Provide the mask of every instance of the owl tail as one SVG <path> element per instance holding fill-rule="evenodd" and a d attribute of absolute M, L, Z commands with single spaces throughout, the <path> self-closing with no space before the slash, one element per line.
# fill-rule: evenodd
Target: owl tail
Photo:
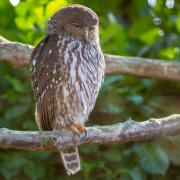
<path fill-rule="evenodd" d="M 61 152 L 61 156 L 63 163 L 68 175 L 73 175 L 77 173 L 79 170 L 80 172 L 81 167 L 80 166 L 80 160 L 79 156 L 78 149 L 77 147 L 74 147 L 66 149 Z"/>

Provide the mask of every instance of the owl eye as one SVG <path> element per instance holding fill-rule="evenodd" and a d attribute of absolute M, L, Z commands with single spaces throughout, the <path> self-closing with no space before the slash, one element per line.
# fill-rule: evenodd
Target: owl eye
<path fill-rule="evenodd" d="M 81 26 L 80 25 L 76 23 L 72 23 L 72 27 L 73 26 L 77 28 L 81 28 Z"/>
<path fill-rule="evenodd" d="M 89 27 L 89 30 L 94 30 L 95 28 L 95 26 L 91 26 L 93 27 Z"/>

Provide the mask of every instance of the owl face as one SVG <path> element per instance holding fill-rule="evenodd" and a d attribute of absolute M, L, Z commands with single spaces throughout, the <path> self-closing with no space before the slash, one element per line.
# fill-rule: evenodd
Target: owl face
<path fill-rule="evenodd" d="M 75 21 L 76 22 L 71 22 L 64 25 L 64 31 L 68 34 L 78 39 L 82 40 L 86 42 L 95 40 L 97 38 L 96 35 L 98 30 L 96 26 L 90 26 L 90 27 L 85 24 L 79 23 Z"/>
<path fill-rule="evenodd" d="M 98 39 L 98 18 L 96 14 L 90 9 L 81 5 L 72 5 L 74 6 L 69 6 L 65 8 L 62 9 L 55 14 L 54 15 L 50 20 L 48 24 L 48 30 L 49 34 L 53 34 L 57 33 L 57 34 L 61 33 L 65 33 L 68 35 L 83 41 L 86 42 L 93 41 L 97 41 Z"/>

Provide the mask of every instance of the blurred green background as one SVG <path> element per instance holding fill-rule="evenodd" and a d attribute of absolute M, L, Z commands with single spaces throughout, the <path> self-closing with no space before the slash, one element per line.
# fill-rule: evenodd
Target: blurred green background
<path fill-rule="evenodd" d="M 0 0 L 0 34 L 10 40 L 36 45 L 44 35 L 47 27 L 47 20 L 52 14 L 64 6 L 74 3 L 79 3 L 87 6 L 93 9 L 98 15 L 100 19 L 100 39 L 103 52 L 120 55 L 131 56 L 138 56 L 154 58 L 159 58 L 168 61 L 180 61 L 180 0 L 84 0 L 40 0 Z M 0 150 L 0 180 L 16 180 L 41 179 L 45 180 L 70 179 L 100 179 L 107 180 L 111 179 L 130 180 L 180 180 L 180 141 L 179 137 L 167 137 L 144 143 L 131 143 L 123 145 L 87 145 L 79 147 L 82 166 L 82 171 L 75 176 L 71 177 L 67 176 L 61 163 L 60 158 L 58 153 L 44 152 L 35 152 L 8 150 Z M 113 75 L 111 76 L 106 76 L 105 81 L 100 93 L 94 110 L 90 117 L 91 122 L 88 123 L 88 126 L 97 124 L 102 125 L 113 124 L 118 122 L 122 122 L 130 118 L 140 121 L 145 120 L 151 117 L 161 117 L 176 113 L 180 113 L 180 82 L 165 81 L 122 75 Z M 37 130 L 34 119 L 34 103 L 28 67 L 16 69 L 5 63 L 0 63 L 0 127 L 21 130 Z"/>

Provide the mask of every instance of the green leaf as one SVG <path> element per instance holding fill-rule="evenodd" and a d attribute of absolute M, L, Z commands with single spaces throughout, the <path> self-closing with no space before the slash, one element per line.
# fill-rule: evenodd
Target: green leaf
<path fill-rule="evenodd" d="M 27 106 L 22 105 L 19 105 L 12 107 L 7 110 L 6 111 L 4 114 L 4 115 L 7 120 L 11 120 L 15 118 L 19 117 L 23 118 L 21 116 L 26 112 L 27 108 Z"/>
<path fill-rule="evenodd" d="M 46 13 L 45 14 L 46 18 L 49 18 L 50 17 L 56 12 L 63 7 L 67 5 L 67 1 L 63 0 L 59 1 L 60 0 L 52 0 L 54 1 L 50 1 L 47 6 L 46 9 Z"/>
<path fill-rule="evenodd" d="M 103 48 L 106 52 L 107 53 L 111 53 L 125 55 L 126 53 L 127 44 L 126 43 L 126 35 L 123 26 L 119 25 L 121 24 L 110 23 L 106 28 L 102 29 L 101 27 L 100 32 L 101 41 L 100 41 L 103 47 Z"/>
<path fill-rule="evenodd" d="M 103 157 L 111 161 L 117 162 L 115 161 L 121 161 L 122 159 L 122 152 L 118 149 L 112 149 L 103 153 Z"/>
<path fill-rule="evenodd" d="M 19 174 L 21 170 L 21 169 L 23 166 L 26 160 L 19 154 L 14 154 L 16 153 L 11 154 L 9 153 L 4 154 L 6 155 L 3 159 L 3 163 L 1 162 L 2 163 L 0 167 L 0 174 L 4 174 L 3 175 L 7 180 L 14 179 L 12 178 Z"/>
<path fill-rule="evenodd" d="M 20 28 L 18 29 L 27 30 L 32 29 L 33 25 L 33 19 L 29 18 L 26 18 L 26 19 L 23 17 L 17 17 L 15 20 L 16 25 Z"/>
<path fill-rule="evenodd" d="M 147 172 L 151 174 L 157 174 L 164 175 L 166 172 L 169 166 L 169 162 L 170 164 L 168 157 L 165 152 L 159 145 L 155 144 L 148 144 L 144 145 L 135 145 L 134 148 L 135 154 L 136 152 L 138 156 L 138 160 L 139 164 L 143 170 L 144 169 Z"/>
<path fill-rule="evenodd" d="M 23 124 L 23 129 L 27 130 L 25 129 L 29 130 L 29 129 L 33 130 L 37 130 L 37 126 L 35 122 L 36 121 L 33 121 L 29 119 L 30 120 L 25 121 Z"/>
<path fill-rule="evenodd" d="M 19 94 L 12 89 L 8 89 L 7 92 L 6 90 L 4 94 L 3 92 L 2 98 L 10 101 L 17 100 L 22 96 L 18 95 Z"/>
<path fill-rule="evenodd" d="M 154 28 L 153 28 L 141 34 L 139 37 L 140 40 L 147 44 L 151 44 L 155 42 L 160 36 L 161 31 L 160 28 L 156 28 L 158 27 Z"/>
<path fill-rule="evenodd" d="M 135 20 L 132 26 L 131 25 L 128 32 L 130 36 L 134 38 L 139 39 L 139 36 L 145 32 L 147 32 L 148 29 L 149 31 L 149 27 L 151 27 L 152 22 L 152 18 L 148 16 L 143 17 L 138 19 L 136 19 L 136 22 Z"/>
<path fill-rule="evenodd" d="M 12 67 L 8 64 L 0 64 L 0 77 L 4 76 L 11 73 L 12 69 Z"/>
<path fill-rule="evenodd" d="M 170 136 L 168 137 L 161 138 L 158 140 L 158 144 L 160 144 L 163 148 L 164 150 L 167 154 L 170 160 L 173 165 L 180 166 L 180 158 L 179 154 L 180 150 L 180 136 L 176 136 L 172 137 Z"/>
<path fill-rule="evenodd" d="M 175 57 L 179 54 L 177 53 L 180 53 L 180 49 L 176 47 L 171 47 L 173 48 L 168 47 L 170 48 L 166 48 L 159 51 L 160 58 L 165 59 L 173 60 L 177 58 Z"/>
<path fill-rule="evenodd" d="M 41 178 L 43 176 L 45 172 L 45 168 L 44 164 L 40 164 L 39 162 L 34 162 L 28 161 L 25 165 L 23 169 L 26 175 L 28 175 L 32 180 L 36 180 Z"/>
<path fill-rule="evenodd" d="M 131 176 L 132 180 L 143 180 L 144 179 L 142 171 L 139 167 L 135 166 L 137 167 L 134 167 L 132 170 L 131 168 L 130 174 L 130 178 Z"/>
<path fill-rule="evenodd" d="M 131 101 L 132 102 L 137 105 L 139 105 L 143 103 L 143 97 L 139 95 L 129 95 L 131 96 L 127 96 L 127 100 Z"/>
<path fill-rule="evenodd" d="M 110 102 L 106 104 L 105 103 L 104 107 L 102 107 L 101 111 L 107 113 L 117 114 L 117 115 L 122 113 L 123 111 L 123 109 L 122 108 L 117 106 L 118 105 L 112 104 Z"/>
<path fill-rule="evenodd" d="M 176 27 L 179 33 L 180 31 L 180 14 L 179 12 L 176 20 Z"/>
<path fill-rule="evenodd" d="M 104 91 L 109 89 L 112 85 L 113 84 L 123 79 L 124 78 L 120 75 L 116 75 L 112 76 L 106 76 L 103 85 L 102 83 L 101 91 L 103 91 L 104 93 Z"/>
<path fill-rule="evenodd" d="M 25 84 L 24 84 L 18 79 L 14 77 L 8 76 L 7 74 L 6 78 L 11 84 L 16 91 L 19 92 L 25 92 L 26 88 Z"/>

